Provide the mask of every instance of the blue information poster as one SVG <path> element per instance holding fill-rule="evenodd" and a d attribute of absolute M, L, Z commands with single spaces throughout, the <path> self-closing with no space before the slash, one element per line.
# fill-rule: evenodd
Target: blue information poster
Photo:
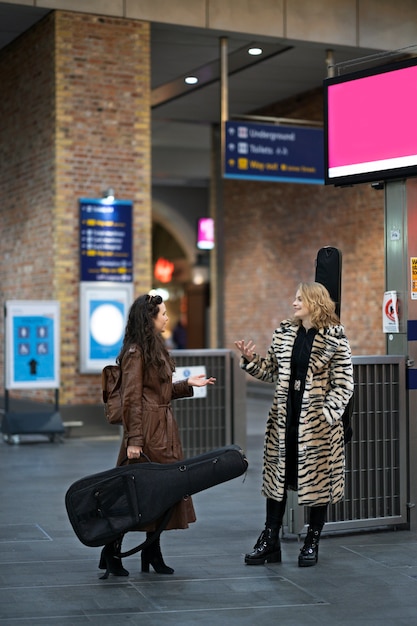
<path fill-rule="evenodd" d="M 323 129 L 249 123 L 248 122 L 226 122 L 225 157 L 225 178 L 260 180 L 274 182 L 324 184 L 324 156 Z"/>
<path fill-rule="evenodd" d="M 11 389 L 40 388 L 59 388 L 59 303 L 47 301 L 8 301 L 6 305 L 6 388 Z"/>
<path fill-rule="evenodd" d="M 133 296 L 133 283 L 116 283 L 104 282 L 98 283 L 86 282 L 80 284 L 80 373 L 100 373 L 104 366 L 115 362 L 116 358 L 120 351 L 122 345 L 127 318 Z"/>
<path fill-rule="evenodd" d="M 132 282 L 133 263 L 132 256 L 132 202 L 125 200 L 115 200 L 110 203 L 105 199 L 86 199 L 79 200 L 80 211 L 80 281 L 107 282 L 116 282 L 127 283 Z"/>

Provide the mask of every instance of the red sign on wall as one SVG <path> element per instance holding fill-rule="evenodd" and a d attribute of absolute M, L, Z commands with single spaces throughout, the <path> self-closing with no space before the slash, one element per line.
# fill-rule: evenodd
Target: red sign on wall
<path fill-rule="evenodd" d="M 157 261 L 154 268 L 154 277 L 162 283 L 169 283 L 172 279 L 174 268 L 174 264 L 168 260 L 161 257 Z"/>

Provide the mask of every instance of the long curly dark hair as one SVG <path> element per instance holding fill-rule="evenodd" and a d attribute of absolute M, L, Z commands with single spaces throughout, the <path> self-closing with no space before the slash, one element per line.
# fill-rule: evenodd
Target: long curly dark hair
<path fill-rule="evenodd" d="M 141 351 L 145 369 L 154 368 L 158 371 L 160 380 L 163 382 L 167 381 L 166 361 L 170 366 L 173 372 L 175 369 L 175 362 L 167 350 L 165 343 L 161 334 L 155 331 L 154 321 L 159 312 L 159 307 L 163 301 L 162 297 L 158 295 L 153 296 L 148 294 L 145 294 L 138 297 L 131 306 L 128 317 L 122 347 L 116 361 L 120 365 L 124 356 L 131 346 L 136 345 Z"/>

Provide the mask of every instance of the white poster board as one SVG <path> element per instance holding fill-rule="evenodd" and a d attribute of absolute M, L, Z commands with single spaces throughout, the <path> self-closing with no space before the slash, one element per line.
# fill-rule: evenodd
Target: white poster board
<path fill-rule="evenodd" d="M 82 282 L 80 286 L 80 369 L 81 373 L 100 373 L 106 365 L 114 363 L 122 345 L 126 323 L 133 296 L 133 283 L 89 282 Z"/>
<path fill-rule="evenodd" d="M 58 389 L 60 384 L 59 375 L 60 353 L 60 306 L 58 301 L 39 301 L 13 300 L 5 303 L 5 389 Z"/>

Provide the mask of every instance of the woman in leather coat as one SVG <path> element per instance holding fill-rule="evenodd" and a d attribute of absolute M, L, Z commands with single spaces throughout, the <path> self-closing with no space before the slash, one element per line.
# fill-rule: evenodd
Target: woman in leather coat
<path fill-rule="evenodd" d="M 122 371 L 123 436 L 116 465 L 121 465 L 127 457 L 129 463 L 145 462 L 172 463 L 183 459 L 183 453 L 177 424 L 174 418 L 171 405 L 173 399 L 193 396 L 193 386 L 199 387 L 214 384 L 215 378 L 206 378 L 204 374 L 192 376 L 185 380 L 173 382 L 172 375 L 176 365 L 166 347 L 162 334 L 166 327 L 168 320 L 165 304 L 160 296 L 146 294 L 138 297 L 132 305 L 129 314 L 122 347 L 117 359 Z M 175 571 L 164 563 L 158 537 L 143 549 L 141 556 L 142 572 L 148 572 L 150 564 L 158 574 L 171 574 Z M 174 509 L 165 529 L 184 529 L 196 519 L 191 497 L 178 502 Z M 123 567 L 120 557 L 120 542 L 104 546 L 99 567 L 117 576 L 128 576 L 128 571 Z M 139 529 L 147 531 L 147 539 L 151 540 L 158 524 Z"/>

